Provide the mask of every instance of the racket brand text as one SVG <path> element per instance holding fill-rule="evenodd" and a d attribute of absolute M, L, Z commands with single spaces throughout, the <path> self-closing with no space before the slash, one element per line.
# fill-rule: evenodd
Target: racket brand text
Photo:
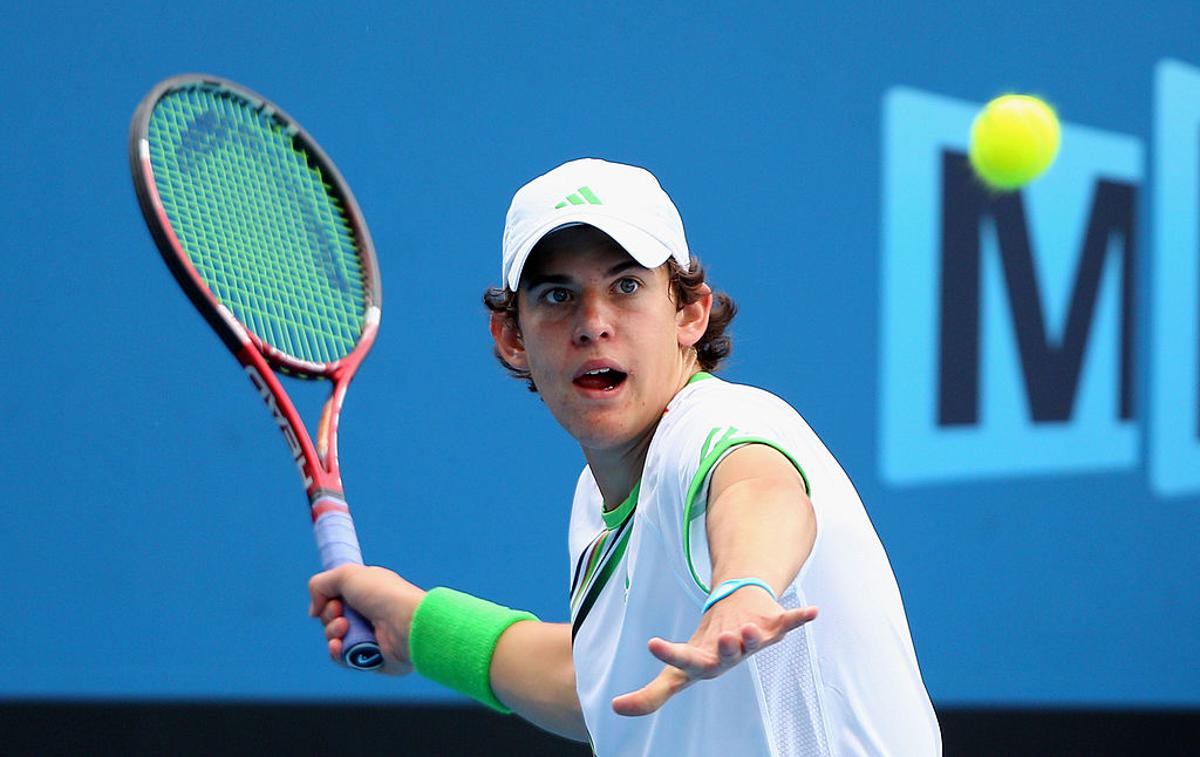
<path fill-rule="evenodd" d="M 247 364 L 245 370 L 270 412 L 282 434 L 299 472 L 305 487 L 311 487 L 314 480 L 307 469 L 303 447 L 291 424 L 280 407 L 276 398 L 266 381 L 253 365 Z"/>

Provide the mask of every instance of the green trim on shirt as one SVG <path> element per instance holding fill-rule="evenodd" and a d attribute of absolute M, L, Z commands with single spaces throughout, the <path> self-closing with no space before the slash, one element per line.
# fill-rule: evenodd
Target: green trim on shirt
<path fill-rule="evenodd" d="M 706 379 L 714 378 L 713 374 L 702 371 L 695 374 L 689 379 L 685 385 L 686 386 L 693 384 Z"/>
<path fill-rule="evenodd" d="M 614 530 L 620 527 L 633 511 L 636 507 L 640 486 L 640 479 L 634 486 L 627 498 L 616 508 L 610 511 L 602 511 L 602 517 L 606 527 L 610 530 Z"/>
<path fill-rule="evenodd" d="M 711 591 L 700 578 L 693 563 L 690 542 L 690 530 L 691 522 L 700 516 L 703 512 L 693 512 L 694 503 L 704 483 L 713 467 L 725 453 L 735 447 L 750 444 L 764 444 L 780 452 L 791 462 L 801 476 L 805 486 L 806 494 L 811 494 L 811 488 L 807 476 L 798 461 L 785 449 L 775 442 L 761 437 L 732 437 L 738 430 L 734 427 L 716 427 L 710 431 L 702 447 L 700 465 L 689 486 L 683 510 L 683 548 L 690 575 L 699 589 L 706 595 Z M 721 431 L 725 433 L 713 444 L 714 437 Z"/>

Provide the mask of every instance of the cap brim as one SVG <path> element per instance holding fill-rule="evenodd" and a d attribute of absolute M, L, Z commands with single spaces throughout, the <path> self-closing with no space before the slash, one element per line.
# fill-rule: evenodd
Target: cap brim
<path fill-rule="evenodd" d="M 587 225 L 598 229 L 612 238 L 641 265 L 647 268 L 656 268 L 673 255 L 680 265 L 686 266 L 689 261 L 687 249 L 681 251 L 676 256 L 669 246 L 653 235 L 619 218 L 608 216 L 593 209 L 582 212 L 560 214 L 541 228 L 531 233 L 518 249 L 508 270 L 505 282 L 510 290 L 517 291 L 521 273 L 531 251 L 545 236 L 560 229 L 576 225 Z"/>

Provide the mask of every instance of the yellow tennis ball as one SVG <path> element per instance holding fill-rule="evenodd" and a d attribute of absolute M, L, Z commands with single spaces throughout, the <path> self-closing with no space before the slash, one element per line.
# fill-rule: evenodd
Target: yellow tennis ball
<path fill-rule="evenodd" d="M 969 158 L 974 170 L 983 182 L 993 189 L 1005 191 L 1017 189 L 1027 184 L 1045 171 L 1055 159 L 1060 146 L 1061 130 L 1057 117 L 1049 105 L 1034 96 L 1012 94 L 998 97 L 987 104 L 975 118 L 971 126 Z"/>

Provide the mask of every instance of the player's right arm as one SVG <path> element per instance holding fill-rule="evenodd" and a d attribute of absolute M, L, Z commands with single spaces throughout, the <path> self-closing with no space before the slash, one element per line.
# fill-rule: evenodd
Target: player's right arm
<path fill-rule="evenodd" d="M 500 637 L 491 664 L 490 672 L 493 691 L 499 700 L 515 712 L 541 728 L 574 740 L 588 741 L 588 733 L 577 694 L 571 642 L 570 624 L 523 621 L 511 625 Z"/>
<path fill-rule="evenodd" d="M 509 626 L 499 637 L 490 664 L 490 682 L 494 695 L 509 709 L 539 727 L 571 739 L 586 741 L 588 736 L 576 690 L 569 624 L 522 620 Z M 318 617 L 324 626 L 330 654 L 335 661 L 341 661 L 341 641 L 348 627 L 339 597 L 344 598 L 373 624 L 386 662 L 381 672 L 403 675 L 414 670 L 408 645 L 412 618 L 427 593 L 386 568 L 344 565 L 316 575 L 309 582 L 311 599 L 310 614 Z"/>

